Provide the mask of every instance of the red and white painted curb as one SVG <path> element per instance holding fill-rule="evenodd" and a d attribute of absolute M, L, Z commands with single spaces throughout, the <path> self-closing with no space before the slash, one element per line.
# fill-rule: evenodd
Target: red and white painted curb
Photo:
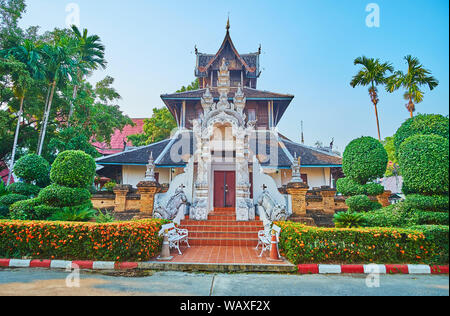
<path fill-rule="evenodd" d="M 301 274 L 422 274 L 449 274 L 449 266 L 412 265 L 401 265 L 397 264 L 387 265 L 378 265 L 374 264 L 366 265 L 334 265 L 312 264 L 303 264 L 298 266 L 298 273 Z M 8 259 L 0 259 L 0 268 L 37 268 L 60 269 L 65 269 L 76 268 L 90 270 L 118 270 L 139 269 L 139 263 L 135 262 L 115 262 L 93 261 L 73 261 L 51 260 L 30 260 Z"/>
<path fill-rule="evenodd" d="M 368 265 L 332 265 L 310 264 L 298 265 L 298 273 L 301 274 L 449 274 L 449 266 L 440 266 L 418 265 L 401 265 L 397 264 L 385 265 L 378 265 L 374 264 Z"/>
<path fill-rule="evenodd" d="M 0 267 L 9 268 L 37 268 L 60 269 L 65 269 L 76 268 L 90 270 L 118 270 L 137 269 L 140 265 L 136 262 L 114 262 L 92 261 L 73 261 L 51 260 L 30 260 L 8 259 L 0 259 Z"/>

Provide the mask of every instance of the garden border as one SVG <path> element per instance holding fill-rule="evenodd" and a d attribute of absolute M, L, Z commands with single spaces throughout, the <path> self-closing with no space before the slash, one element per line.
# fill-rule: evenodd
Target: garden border
<path fill-rule="evenodd" d="M 409 265 L 393 264 L 377 265 L 373 264 L 367 265 L 333 265 L 311 264 L 301 264 L 297 266 L 297 274 L 407 274 L 416 275 L 439 274 L 449 274 L 449 266 L 431 265 Z M 152 269 L 148 262 L 116 262 L 94 261 L 73 261 L 51 260 L 38 260 L 0 259 L 0 268 L 36 268 L 59 269 L 64 269 L 77 267 L 86 270 L 129 270 Z M 167 270 L 167 266 L 163 266 L 163 270 Z M 179 272 L 179 269 L 173 268 Z"/>

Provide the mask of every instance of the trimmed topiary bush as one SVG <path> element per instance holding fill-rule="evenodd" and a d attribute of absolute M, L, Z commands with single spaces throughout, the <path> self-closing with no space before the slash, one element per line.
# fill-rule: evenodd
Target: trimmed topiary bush
<path fill-rule="evenodd" d="M 0 205 L 0 219 L 4 219 L 9 218 L 9 208 L 6 206 Z"/>
<path fill-rule="evenodd" d="M 404 194 L 415 193 L 428 195 L 439 194 L 448 194 L 449 186 L 449 140 L 440 136 L 434 135 L 417 135 L 409 138 L 400 146 L 399 155 L 399 162 L 404 181 Z"/>
<path fill-rule="evenodd" d="M 449 139 L 449 119 L 441 115 L 427 114 L 428 115 L 420 114 L 414 117 L 409 119 L 403 123 L 394 136 L 394 146 L 396 150 L 396 154 L 398 155 L 400 148 L 401 144 L 408 138 L 415 135 L 437 135 Z"/>
<path fill-rule="evenodd" d="M 444 212 L 449 213 L 449 195 L 440 195 L 426 196 L 417 194 L 413 194 L 406 197 L 405 203 L 412 208 L 417 209 L 435 212 Z"/>
<path fill-rule="evenodd" d="M 364 194 L 371 196 L 376 196 L 380 195 L 384 193 L 385 189 L 383 186 L 383 185 L 376 183 L 368 183 L 364 185 Z"/>
<path fill-rule="evenodd" d="M 43 204 L 50 206 L 56 207 L 77 206 L 89 202 L 91 197 L 89 190 L 81 188 L 73 188 L 57 185 L 59 184 L 53 184 L 41 190 L 39 194 L 39 198 Z"/>
<path fill-rule="evenodd" d="M 342 178 L 337 180 L 336 188 L 338 192 L 345 196 L 351 196 L 365 194 L 364 186 L 357 183 L 350 178 Z"/>
<path fill-rule="evenodd" d="M 11 219 L 20 220 L 29 220 L 38 219 L 36 218 L 35 207 L 37 206 L 41 203 L 39 199 L 28 199 L 30 200 L 25 200 L 19 201 L 15 203 L 10 206 L 10 217 Z"/>
<path fill-rule="evenodd" d="M 50 169 L 50 165 L 45 159 L 40 156 L 33 154 L 29 154 L 19 159 L 16 163 L 13 168 L 15 175 L 27 182 L 30 183 L 34 181 L 39 181 L 40 179 L 48 177 L 48 174 Z"/>
<path fill-rule="evenodd" d="M 28 197 L 23 195 L 17 194 L 10 194 L 0 197 L 0 205 L 6 206 L 8 207 L 15 203 L 19 201 L 26 200 L 28 199 Z"/>
<path fill-rule="evenodd" d="M 25 195 L 23 196 L 33 197 L 37 196 L 41 188 L 36 185 L 31 184 L 27 183 L 17 182 L 10 184 L 7 188 L 8 192 L 16 194 Z"/>
<path fill-rule="evenodd" d="M 65 151 L 58 155 L 52 166 L 50 176 L 52 183 L 72 188 L 89 188 L 94 182 L 96 167 L 95 161 L 92 157 L 81 151 Z"/>
<path fill-rule="evenodd" d="M 377 140 L 371 137 L 362 137 L 352 141 L 346 148 L 343 155 L 343 169 L 345 176 L 362 185 L 377 178 L 383 177 L 386 171 L 388 160 L 388 155 L 382 144 Z"/>
<path fill-rule="evenodd" d="M 358 196 L 353 196 L 347 199 L 346 203 L 350 210 L 356 212 L 366 212 L 377 209 L 379 209 L 383 206 L 377 202 L 372 201 L 368 196 L 364 195 L 356 195 Z"/>
<path fill-rule="evenodd" d="M 36 219 L 39 220 L 48 220 L 52 216 L 62 210 L 60 209 L 62 208 L 43 205 L 38 205 L 40 206 L 36 206 L 34 210 L 35 211 Z"/>

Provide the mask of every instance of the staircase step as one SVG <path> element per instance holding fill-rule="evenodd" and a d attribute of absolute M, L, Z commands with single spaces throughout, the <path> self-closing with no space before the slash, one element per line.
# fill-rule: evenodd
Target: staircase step
<path fill-rule="evenodd" d="M 221 232 L 211 231 L 191 232 L 190 230 L 189 234 L 189 238 L 203 238 L 224 239 L 237 239 L 241 240 L 251 239 L 255 239 L 257 240 L 258 233 L 256 232 Z"/>
<path fill-rule="evenodd" d="M 181 228 L 186 229 L 190 232 L 200 232 L 204 231 L 223 232 L 259 232 L 259 231 L 264 229 L 263 226 L 241 226 L 235 225 L 231 226 L 221 225 L 182 225 Z"/>
<path fill-rule="evenodd" d="M 233 220 L 212 220 L 204 221 L 186 220 L 182 220 L 181 222 L 181 226 L 203 226 L 207 225 L 212 226 L 252 226 L 263 227 L 263 223 L 262 221 L 258 221 L 240 222 Z"/>
<path fill-rule="evenodd" d="M 189 238 L 189 244 L 192 246 L 229 246 L 254 247 L 258 244 L 258 240 L 256 239 L 244 239 L 222 238 L 204 238 L 192 237 L 194 238 Z"/>

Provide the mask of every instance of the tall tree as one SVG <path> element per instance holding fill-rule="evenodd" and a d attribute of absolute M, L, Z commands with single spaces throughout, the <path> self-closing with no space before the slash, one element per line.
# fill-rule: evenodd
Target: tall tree
<path fill-rule="evenodd" d="M 395 71 L 390 63 L 381 63 L 379 59 L 369 58 L 363 56 L 355 59 L 354 64 L 357 65 L 361 65 L 362 69 L 354 76 L 350 84 L 354 88 L 358 86 L 369 86 L 369 94 L 372 102 L 374 106 L 377 125 L 378 135 L 379 140 L 381 143 L 381 136 L 379 119 L 378 114 L 378 105 L 379 101 L 378 94 L 378 90 L 377 86 L 381 85 L 385 85 L 387 81 L 386 73 Z"/>
<path fill-rule="evenodd" d="M 76 47 L 78 62 L 77 72 L 76 74 L 79 82 L 81 82 L 84 76 L 88 73 L 101 67 L 101 68 L 105 69 L 107 63 L 105 59 L 105 46 L 101 42 L 100 37 L 96 35 L 92 35 L 88 36 L 88 30 L 84 29 L 82 34 L 76 26 L 71 26 L 76 40 Z M 73 114 L 74 100 L 76 99 L 79 85 L 74 85 L 73 90 L 73 100 L 72 100 L 68 118 L 68 124 L 69 126 Z"/>
<path fill-rule="evenodd" d="M 406 105 L 407 110 L 409 111 L 412 118 L 416 109 L 415 105 L 423 101 L 424 93 L 421 89 L 420 91 L 421 86 L 427 86 L 431 90 L 438 86 L 439 82 L 432 76 L 430 71 L 424 68 L 417 58 L 409 55 L 404 58 L 406 60 L 408 67 L 407 74 L 400 71 L 395 72 L 389 79 L 386 87 L 387 91 L 392 93 L 402 87 L 406 90 L 404 97 L 408 102 Z"/>
<path fill-rule="evenodd" d="M 57 42 L 50 44 L 44 44 L 42 51 L 44 62 L 45 63 L 46 77 L 51 88 L 43 124 L 42 129 L 42 135 L 40 138 L 37 155 L 42 155 L 42 148 L 44 143 L 46 131 L 50 114 L 55 91 L 57 84 L 65 85 L 71 78 L 74 82 L 77 79 L 76 74 L 77 65 L 74 60 L 75 50 L 74 40 L 63 35 Z"/>
<path fill-rule="evenodd" d="M 38 79 L 42 78 L 42 67 L 40 61 L 39 51 L 32 41 L 26 39 L 23 45 L 10 49 L 6 54 L 7 60 L 4 60 L 6 69 L 5 70 L 9 71 L 13 86 L 13 93 L 20 103 L 17 122 L 10 163 L 9 167 L 10 171 L 13 169 L 17 147 L 20 127 L 22 120 L 24 100 L 28 89 L 33 85 L 33 79 Z M 7 183 L 9 185 L 11 178 L 11 171 L 8 176 Z M 0 54 L 5 54 L 4 49 Z"/>

